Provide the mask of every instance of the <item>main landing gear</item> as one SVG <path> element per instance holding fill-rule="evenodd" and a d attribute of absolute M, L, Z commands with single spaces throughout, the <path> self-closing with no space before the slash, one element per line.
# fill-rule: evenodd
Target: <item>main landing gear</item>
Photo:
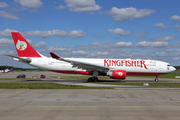
<path fill-rule="evenodd" d="M 98 82 L 98 78 L 96 77 L 90 77 L 89 79 L 88 77 L 88 82 Z"/>
<path fill-rule="evenodd" d="M 156 74 L 155 82 L 158 82 L 159 80 L 159 76 L 157 75 Z"/>
<path fill-rule="evenodd" d="M 98 78 L 97 77 L 99 73 L 97 73 L 99 72 L 95 70 L 94 72 L 93 70 L 93 77 L 88 78 L 88 82 L 98 82 Z"/>

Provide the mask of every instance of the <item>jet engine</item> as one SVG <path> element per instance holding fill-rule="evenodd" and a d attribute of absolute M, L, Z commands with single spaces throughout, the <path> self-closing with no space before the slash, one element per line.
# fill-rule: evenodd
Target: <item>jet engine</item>
<path fill-rule="evenodd" d="M 126 79 L 126 71 L 124 70 L 111 70 L 107 72 L 107 74 L 110 78 L 115 79 Z"/>

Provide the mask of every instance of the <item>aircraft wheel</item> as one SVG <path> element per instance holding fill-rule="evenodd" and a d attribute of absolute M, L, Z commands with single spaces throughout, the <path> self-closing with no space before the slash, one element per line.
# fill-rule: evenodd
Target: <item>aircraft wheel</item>
<path fill-rule="evenodd" d="M 94 78 L 94 82 L 98 82 L 98 78 L 96 78 L 98 77 Z"/>
<path fill-rule="evenodd" d="M 98 78 L 96 77 L 90 77 L 89 79 L 88 77 L 88 82 L 98 82 Z"/>
<path fill-rule="evenodd" d="M 155 82 L 158 82 L 159 81 L 158 77 L 159 78 L 158 74 L 155 79 Z"/>
<path fill-rule="evenodd" d="M 155 79 L 155 82 L 158 82 L 159 80 L 160 79 Z"/>
<path fill-rule="evenodd" d="M 88 77 L 88 82 L 92 82 L 93 81 L 91 76 L 89 79 Z"/>

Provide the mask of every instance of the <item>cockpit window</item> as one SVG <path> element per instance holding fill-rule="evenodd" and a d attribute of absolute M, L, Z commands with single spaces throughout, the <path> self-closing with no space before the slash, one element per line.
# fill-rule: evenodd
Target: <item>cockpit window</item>
<path fill-rule="evenodd" d="M 171 66 L 169 63 L 167 66 Z"/>

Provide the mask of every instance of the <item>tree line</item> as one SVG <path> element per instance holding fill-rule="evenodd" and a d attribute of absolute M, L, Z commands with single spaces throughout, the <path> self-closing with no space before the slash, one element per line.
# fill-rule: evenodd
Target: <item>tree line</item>
<path fill-rule="evenodd" d="M 0 66 L 0 70 L 11 69 L 13 67 L 13 70 L 19 70 L 23 71 L 30 70 L 41 70 L 43 69 L 35 68 L 22 68 L 18 67 L 8 66 Z"/>

